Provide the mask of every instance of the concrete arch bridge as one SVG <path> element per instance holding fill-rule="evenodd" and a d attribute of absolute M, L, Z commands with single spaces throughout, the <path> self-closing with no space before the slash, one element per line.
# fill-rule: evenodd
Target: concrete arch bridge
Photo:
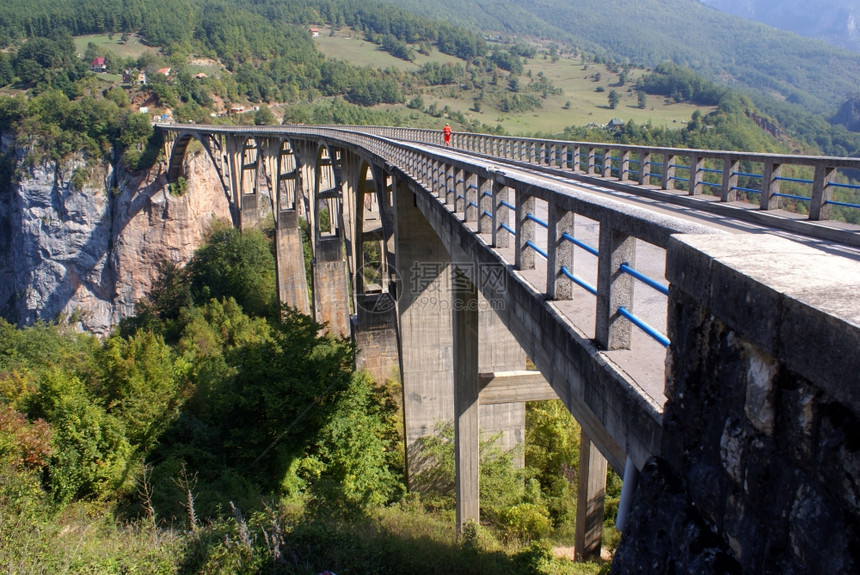
<path fill-rule="evenodd" d="M 199 140 L 219 173 L 237 227 L 248 228 L 271 216 L 275 222 L 279 299 L 357 339 L 360 365 L 385 378 L 397 369 L 402 380 L 409 473 L 421 466 L 414 445 L 440 421 L 454 421 L 458 525 L 479 518 L 479 430 L 501 431 L 508 446 L 523 442 L 525 401 L 559 397 L 583 429 L 576 532 L 577 556 L 599 553 L 606 464 L 625 476 L 619 520 L 625 529 L 619 554 L 630 558 L 653 529 L 688 549 L 691 525 L 720 557 L 750 574 L 772 564 L 808 567 L 827 555 L 854 569 L 860 522 L 860 450 L 855 439 L 860 410 L 860 230 L 830 217 L 857 212 L 859 159 L 640 147 L 455 133 L 451 147 L 442 146 L 442 132 L 401 128 L 280 126 L 261 127 L 160 124 L 169 160 L 168 181 L 180 178 L 189 143 Z M 785 519 L 836 524 L 844 535 L 830 539 Z M 299 220 L 309 222 L 313 264 L 311 277 L 306 277 Z M 667 498 L 679 506 L 667 525 L 659 511 Z"/>

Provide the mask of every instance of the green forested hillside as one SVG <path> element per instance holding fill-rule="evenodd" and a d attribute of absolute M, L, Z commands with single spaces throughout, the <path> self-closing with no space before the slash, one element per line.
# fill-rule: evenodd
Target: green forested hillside
<path fill-rule="evenodd" d="M 548 0 L 495 0 L 488 2 L 464 2 L 453 0 L 382 0 L 397 6 L 468 26 L 473 29 L 532 36 L 542 36 L 575 44 L 586 50 L 617 60 L 653 66 L 667 59 L 730 86 L 737 86 L 802 104 L 810 111 L 818 113 L 833 112 L 857 86 L 857 79 L 860 75 L 860 55 L 713 10 L 695 0 L 578 0 L 574 2 L 559 2 Z"/>
<path fill-rule="evenodd" d="M 598 574 L 599 563 L 577 564 L 553 557 L 549 540 L 568 541 L 576 511 L 572 490 L 578 465 L 578 428 L 560 401 L 532 404 L 528 410 L 526 469 L 513 469 L 512 454 L 500 451 L 489 436 L 482 442 L 482 522 L 458 539 L 455 532 L 452 427 L 422 446 L 428 477 L 411 479 L 421 489 L 405 494 L 402 425 L 398 424 L 397 382 L 375 384 L 366 373 L 355 372 L 352 342 L 321 333 L 323 327 L 309 317 L 275 306 L 274 261 L 271 242 L 260 230 L 242 231 L 218 225 L 187 267 L 165 264 L 154 287 L 113 335 L 104 340 L 74 332 L 62 323 L 18 329 L 0 318 L 0 554 L 0 569 L 16 573 L 96 573 L 315 574 L 327 569 L 342 573 L 484 573 L 489 575 Z M 609 521 L 617 505 L 621 481 L 612 473 L 606 489 Z"/>
<path fill-rule="evenodd" d="M 12 0 L 0 6 L 0 46 L 28 36 L 47 36 L 63 26 L 74 35 L 101 32 L 140 32 L 151 44 L 186 52 L 201 45 L 229 60 L 245 60 L 250 52 L 275 54 L 275 47 L 284 41 L 276 37 L 286 24 L 320 24 L 349 25 L 381 35 L 390 35 L 407 43 L 438 42 L 441 50 L 468 59 L 487 50 L 482 37 L 495 32 L 561 40 L 615 61 L 654 66 L 667 59 L 726 85 L 742 87 L 801 105 L 813 113 L 833 113 L 857 86 L 856 80 L 860 75 L 860 55 L 713 10 L 695 0 L 653 0 L 645 3 L 622 0 L 581 0 L 571 3 L 542 0 L 495 0 L 488 2 L 382 0 L 405 9 L 394 9 L 381 3 L 350 0 L 266 0 L 243 5 L 232 1 L 177 0 L 173 2 L 88 0 L 80 2 L 69 0 Z M 228 23 L 214 23 L 229 13 Z M 418 18 L 416 13 L 433 19 Z"/>
<path fill-rule="evenodd" d="M 432 20 L 379 2 L 348 0 L 262 0 L 248 5 L 232 0 L 178 0 L 169 4 L 148 0 L 131 0 L 116 4 L 101 0 L 12 0 L 0 6 L 0 42 L 10 47 L 0 54 L 0 85 L 40 92 L 52 87 L 73 101 L 95 90 L 98 80 L 119 83 L 119 71 L 139 68 L 149 73 L 150 83 L 130 96 L 181 121 L 207 121 L 233 104 L 282 104 L 277 118 L 292 122 L 435 125 L 443 118 L 462 130 L 537 134 L 577 124 L 606 124 L 613 116 L 647 125 L 682 127 L 697 106 L 710 113 L 732 86 L 742 89 L 741 80 L 760 89 L 755 99 L 733 107 L 736 113 L 766 117 L 780 128 L 783 148 L 838 155 L 858 154 L 860 138 L 841 126 L 831 126 L 813 110 L 826 108 L 824 97 L 842 104 L 848 96 L 833 96 L 855 79 L 857 59 L 844 58 L 804 39 L 795 44 L 763 27 L 750 28 L 690 0 L 674 0 L 618 6 L 610 22 L 604 21 L 606 11 L 537 1 L 524 10 L 504 4 L 463 4 L 456 21 L 505 22 L 504 28 L 515 33 L 532 21 L 539 32 L 559 36 L 549 28 L 573 17 L 565 33 L 592 36 L 578 47 L 506 36 L 494 38 L 485 28 L 455 26 L 454 21 Z M 94 42 L 77 55 L 71 37 L 93 32 L 115 35 L 119 44 L 138 38 L 155 48 L 133 59 Z M 307 28 L 323 28 L 333 37 L 349 30 L 388 59 L 369 56 L 356 66 L 354 45 L 327 45 L 325 57 Z M 658 59 L 667 54 L 696 68 L 718 67 L 723 73 L 709 82 L 682 66 L 662 62 L 651 71 L 635 68 L 631 62 Z M 80 87 L 93 56 L 104 56 L 108 74 L 88 79 L 89 89 Z M 684 7 L 694 23 L 706 18 L 706 30 L 673 18 Z M 445 8 L 444 0 L 421 6 L 434 14 Z M 760 149 L 755 138 L 741 142 L 740 149 Z M 769 58 L 787 69 L 780 75 L 767 65 Z M 716 40 L 710 30 L 720 30 L 735 41 Z M 265 105 L 254 121 L 271 121 Z M 750 68 L 750 54 L 761 56 L 757 69 Z M 171 69 L 169 79 L 155 72 L 165 66 Z M 484 21 L 477 17 L 485 8 L 494 13 Z M 828 57 L 827 66 L 814 64 L 817 57 Z M 534 20 L 551 14 L 545 26 Z M 636 56 L 608 57 L 628 51 Z M 792 57 L 809 48 L 803 59 Z M 810 85 L 822 96 L 810 95 Z"/>

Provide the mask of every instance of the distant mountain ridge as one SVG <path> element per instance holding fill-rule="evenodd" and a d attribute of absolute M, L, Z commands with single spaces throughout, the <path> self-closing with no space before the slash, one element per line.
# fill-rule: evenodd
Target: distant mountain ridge
<path fill-rule="evenodd" d="M 718 10 L 793 32 L 806 37 L 823 40 L 835 46 L 860 53 L 860 4 L 855 0 L 700 0 L 701 2 Z"/>
<path fill-rule="evenodd" d="M 509 35 L 538 36 L 570 43 L 597 54 L 604 54 L 613 59 L 651 66 L 670 60 L 726 85 L 744 88 L 804 106 L 809 112 L 831 114 L 856 90 L 860 71 L 860 53 L 854 53 L 716 10 L 696 0 L 578 0 L 572 3 L 548 0 L 382 0 L 418 14 L 443 19 L 489 33 L 495 31 Z"/>

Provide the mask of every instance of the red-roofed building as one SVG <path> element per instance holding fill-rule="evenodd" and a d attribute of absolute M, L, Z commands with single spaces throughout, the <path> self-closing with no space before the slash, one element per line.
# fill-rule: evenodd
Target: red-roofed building
<path fill-rule="evenodd" d="M 105 60 L 104 57 L 97 57 L 92 60 L 90 66 L 90 70 L 97 73 L 104 73 L 106 70 Z"/>

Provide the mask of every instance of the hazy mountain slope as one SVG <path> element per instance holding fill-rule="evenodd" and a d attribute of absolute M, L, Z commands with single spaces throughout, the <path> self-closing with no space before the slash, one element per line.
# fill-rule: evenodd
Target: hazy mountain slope
<path fill-rule="evenodd" d="M 860 76 L 860 54 L 856 54 L 715 10 L 695 0 L 580 0 L 564 2 L 552 0 L 384 0 L 418 13 L 442 18 L 481 30 L 523 35 L 538 35 L 567 41 L 599 53 L 604 52 L 615 58 L 650 65 L 669 59 L 727 84 L 748 87 L 759 92 L 805 104 L 810 111 L 832 113 L 857 87 L 857 80 Z"/>
<path fill-rule="evenodd" d="M 760 22 L 778 28 L 791 31 L 806 37 L 820 39 L 838 47 L 860 52 L 860 4 L 855 0 L 700 0 L 705 4 L 722 11 Z"/>

